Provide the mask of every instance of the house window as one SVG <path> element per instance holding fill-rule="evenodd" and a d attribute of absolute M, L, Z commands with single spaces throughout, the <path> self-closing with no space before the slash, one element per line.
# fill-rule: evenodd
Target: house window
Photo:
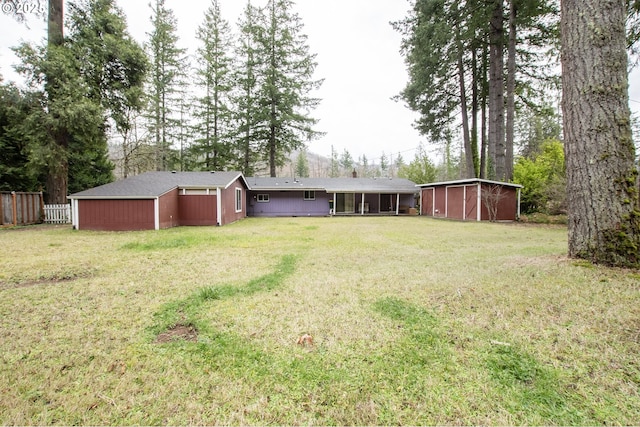
<path fill-rule="evenodd" d="M 242 189 L 240 188 L 236 188 L 235 191 L 235 199 L 236 213 L 241 212 L 242 210 Z"/>
<path fill-rule="evenodd" d="M 315 191 L 304 191 L 304 200 L 315 200 Z"/>
<path fill-rule="evenodd" d="M 257 197 L 257 202 L 265 203 L 269 202 L 269 194 L 258 194 Z"/>

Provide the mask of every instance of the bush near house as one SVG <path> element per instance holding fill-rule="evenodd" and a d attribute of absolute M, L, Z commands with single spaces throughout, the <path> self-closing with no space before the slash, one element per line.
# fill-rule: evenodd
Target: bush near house
<path fill-rule="evenodd" d="M 531 213 L 536 212 L 553 215 L 566 214 L 566 182 L 563 145 L 559 140 L 548 140 L 543 142 L 538 152 L 526 157 L 519 157 L 514 166 L 514 182 L 524 186 L 521 195 L 521 208 L 523 213 Z"/>

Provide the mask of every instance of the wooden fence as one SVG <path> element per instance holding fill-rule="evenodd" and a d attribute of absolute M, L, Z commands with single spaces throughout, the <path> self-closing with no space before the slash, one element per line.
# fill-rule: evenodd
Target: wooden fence
<path fill-rule="evenodd" d="M 44 222 L 47 223 L 58 224 L 62 224 L 71 223 L 71 208 L 69 204 L 53 204 L 51 205 L 44 205 Z"/>
<path fill-rule="evenodd" d="M 0 192 L 0 226 L 11 226 L 35 224 L 42 222 L 44 214 L 43 209 L 43 197 L 41 192 Z"/>

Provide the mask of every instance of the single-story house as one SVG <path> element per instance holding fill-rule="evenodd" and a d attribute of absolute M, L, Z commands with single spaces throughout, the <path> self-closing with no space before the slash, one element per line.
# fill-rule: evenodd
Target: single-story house
<path fill-rule="evenodd" d="M 393 178 L 294 178 L 247 177 L 250 189 L 248 193 L 247 210 L 248 216 L 263 217 L 290 216 L 366 215 L 384 215 L 417 214 L 416 207 L 417 188 L 414 182 L 405 179 Z"/>
<path fill-rule="evenodd" d="M 424 184 L 419 185 L 420 189 L 420 197 L 421 215 L 462 220 L 479 221 L 483 220 L 500 221 L 510 221 L 517 220 L 520 215 L 520 195 L 521 185 L 474 178 L 462 180 Z"/>
<path fill-rule="evenodd" d="M 149 172 L 73 194 L 68 197 L 71 203 L 73 225 L 75 229 L 90 230 L 145 230 L 166 228 L 183 225 L 224 225 L 246 217 L 246 201 L 248 185 L 241 172 Z"/>

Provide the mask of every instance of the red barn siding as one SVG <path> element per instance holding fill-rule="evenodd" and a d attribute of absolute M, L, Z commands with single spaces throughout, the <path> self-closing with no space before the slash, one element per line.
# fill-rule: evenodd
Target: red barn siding
<path fill-rule="evenodd" d="M 422 214 L 427 216 L 444 217 L 453 219 L 478 220 L 478 208 L 480 209 L 481 220 L 490 220 L 489 213 L 482 198 L 478 207 L 478 184 L 461 184 L 447 185 L 443 184 L 421 189 L 422 199 Z M 502 196 L 498 205 L 497 220 L 502 221 L 512 221 L 517 219 L 518 209 L 517 189 L 509 186 L 502 186 Z M 482 183 L 482 192 L 488 191 L 494 184 Z M 431 202 L 435 199 L 435 203 Z"/>
<path fill-rule="evenodd" d="M 179 195 L 179 213 L 180 225 L 185 226 L 198 226 L 217 225 L 217 197 L 214 195 Z"/>
<path fill-rule="evenodd" d="M 496 221 L 511 221 L 516 219 L 517 215 L 517 193 L 515 189 L 506 187 L 502 187 L 502 195 L 498 205 Z M 490 218 L 488 210 L 484 205 L 483 201 L 482 214 L 482 220 L 489 220 Z M 483 184 L 483 191 L 489 185 Z"/>
<path fill-rule="evenodd" d="M 465 188 L 466 195 L 465 208 L 465 219 L 470 220 L 477 220 L 477 214 L 478 202 L 477 198 L 478 194 L 478 189 L 477 185 L 466 185 Z"/>
<path fill-rule="evenodd" d="M 464 205 L 461 200 L 464 200 L 464 186 L 452 186 L 446 188 L 447 197 L 447 217 L 454 219 L 464 219 Z"/>
<path fill-rule="evenodd" d="M 179 225 L 178 198 L 178 190 L 177 188 L 159 197 L 159 229 L 170 228 Z"/>
<path fill-rule="evenodd" d="M 433 215 L 436 217 L 446 217 L 446 192 L 444 187 L 437 187 L 433 190 L 435 190 L 435 199 Z"/>
<path fill-rule="evenodd" d="M 133 200 L 125 199 L 127 200 L 78 200 L 79 219 L 79 229 L 83 230 L 98 230 L 119 231 L 140 230 L 155 229 L 154 210 L 154 200 L 150 199 L 145 199 L 141 200 L 137 199 Z"/>
<path fill-rule="evenodd" d="M 422 198 L 421 215 L 433 216 L 434 205 L 434 201 L 433 197 L 434 193 L 434 188 L 427 188 L 422 191 Z"/>
<path fill-rule="evenodd" d="M 241 180 L 239 178 L 225 189 L 220 191 L 222 200 L 221 206 L 222 214 L 222 218 L 220 225 L 228 224 L 246 217 L 246 195 L 247 189 Z M 242 194 L 241 199 L 242 209 L 239 213 L 235 211 L 235 194 L 236 188 L 242 188 Z"/>

